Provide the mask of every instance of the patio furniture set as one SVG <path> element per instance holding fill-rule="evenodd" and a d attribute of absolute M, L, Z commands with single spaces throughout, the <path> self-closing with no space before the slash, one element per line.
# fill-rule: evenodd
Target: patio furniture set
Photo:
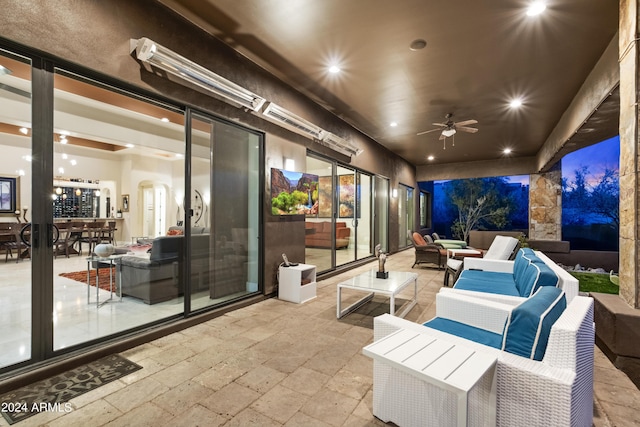
<path fill-rule="evenodd" d="M 485 258 L 465 258 L 463 262 L 455 263 L 457 278 L 452 288 L 443 287 L 436 297 L 436 317 L 423 324 L 408 321 L 391 313 L 374 317 L 374 342 L 363 348 L 363 354 L 374 359 L 373 414 L 384 422 L 392 422 L 400 426 L 465 426 L 469 425 L 592 426 L 593 408 L 594 331 L 592 298 L 578 295 L 578 281 L 540 252 L 525 248 L 518 249 L 512 237 L 498 236 Z M 338 284 L 338 318 L 348 313 L 340 307 L 340 288 L 356 288 L 377 292 L 383 286 L 360 276 L 349 283 Z M 382 289 L 383 293 L 395 296 L 396 290 Z M 390 289 L 408 283 L 390 283 Z"/>

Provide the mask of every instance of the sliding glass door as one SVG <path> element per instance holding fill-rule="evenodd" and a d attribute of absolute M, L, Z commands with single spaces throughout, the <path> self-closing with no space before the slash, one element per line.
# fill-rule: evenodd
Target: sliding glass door
<path fill-rule="evenodd" d="M 183 237 L 172 239 L 168 225 L 181 220 L 181 213 L 175 209 L 177 196 L 184 194 L 184 115 L 179 111 L 122 93 L 115 89 L 57 70 L 54 76 L 53 174 L 46 188 L 53 205 L 53 216 L 50 220 L 58 231 L 58 240 L 53 243 L 53 351 L 71 347 L 180 314 L 184 311 L 183 297 L 185 285 L 180 274 L 184 268 L 179 249 Z M 115 253 L 105 255 L 99 250 L 110 244 Z"/>
<path fill-rule="evenodd" d="M 33 312 L 32 291 L 32 265 L 30 261 L 31 251 L 21 237 L 21 231 L 31 220 L 34 212 L 31 194 L 33 178 L 32 160 L 34 156 L 32 148 L 32 101 L 31 64 L 28 59 L 0 50 L 0 130 L 2 137 L 0 144 L 0 218 L 0 255 L 2 259 L 0 282 L 1 293 L 0 302 L 0 369 L 4 367 L 28 360 L 32 357 L 32 316 Z"/>
<path fill-rule="evenodd" d="M 200 114 L 193 114 L 191 118 L 191 170 L 189 207 L 186 221 L 190 226 L 190 249 L 188 255 L 190 270 L 191 311 L 208 306 L 220 304 L 258 291 L 259 221 L 259 158 L 260 136 L 243 129 L 217 121 Z"/>
<path fill-rule="evenodd" d="M 369 257 L 373 254 L 373 246 L 372 236 L 374 219 L 373 198 L 373 179 L 370 175 L 327 159 L 323 159 L 310 155 L 307 159 L 306 172 L 318 176 L 318 208 L 316 213 L 306 216 L 305 232 L 306 262 L 315 265 L 318 271 L 325 271 L 361 259 Z"/>
<path fill-rule="evenodd" d="M 400 184 L 397 191 L 398 203 L 398 248 L 401 249 L 411 245 L 411 235 L 413 230 L 415 205 L 414 207 L 414 189 L 405 185 Z"/>
<path fill-rule="evenodd" d="M 388 237 L 389 199 L 389 180 L 379 176 L 375 176 L 374 178 L 373 195 L 374 193 L 373 208 L 374 213 L 373 218 L 373 232 L 374 248 L 377 244 L 381 244 L 381 250 L 385 252 L 389 251 Z"/>

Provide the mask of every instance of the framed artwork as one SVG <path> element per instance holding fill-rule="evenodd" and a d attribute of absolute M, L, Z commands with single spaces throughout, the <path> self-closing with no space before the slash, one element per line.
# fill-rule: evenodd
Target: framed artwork
<path fill-rule="evenodd" d="M 321 176 L 318 180 L 318 217 L 323 218 L 330 218 L 332 213 L 332 176 Z"/>
<path fill-rule="evenodd" d="M 17 196 L 18 192 L 19 178 L 15 177 L 0 177 L 0 214 L 9 214 L 14 215 L 16 210 L 18 209 Z"/>
<path fill-rule="evenodd" d="M 122 211 L 125 212 L 129 212 L 129 202 L 130 202 L 128 194 L 123 194 L 122 199 Z"/>
<path fill-rule="evenodd" d="M 353 174 L 347 175 L 340 175 L 338 183 L 339 205 L 338 214 L 339 218 L 354 218 L 356 188 L 355 183 L 355 178 Z"/>

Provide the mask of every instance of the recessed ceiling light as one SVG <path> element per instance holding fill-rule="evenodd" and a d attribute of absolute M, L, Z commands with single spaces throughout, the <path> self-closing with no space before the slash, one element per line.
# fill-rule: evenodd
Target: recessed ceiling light
<path fill-rule="evenodd" d="M 522 101 L 519 99 L 513 99 L 509 104 L 510 107 L 513 108 L 518 108 L 522 106 Z"/>
<path fill-rule="evenodd" d="M 504 154 L 509 154 L 513 151 L 509 148 L 505 148 L 503 151 Z"/>
<path fill-rule="evenodd" d="M 169 122 L 170 120 L 168 118 L 164 117 L 160 119 L 162 120 L 160 121 L 165 122 Z"/>
<path fill-rule="evenodd" d="M 329 67 L 329 72 L 335 74 L 340 72 L 341 71 L 340 67 L 336 65 L 333 65 Z"/>
<path fill-rule="evenodd" d="M 28 129 L 24 127 L 21 127 L 19 130 L 19 132 L 25 135 L 29 134 L 28 133 Z"/>
<path fill-rule="evenodd" d="M 133 144 L 126 144 L 126 147 L 129 148 L 133 148 L 136 146 Z"/>
<path fill-rule="evenodd" d="M 73 160 L 70 160 L 70 164 L 74 166 L 77 165 L 77 161 L 75 159 L 71 159 Z"/>
<path fill-rule="evenodd" d="M 390 125 L 392 127 L 397 127 L 398 125 L 398 123 L 396 122 L 391 122 Z"/>
<path fill-rule="evenodd" d="M 65 130 L 64 130 L 59 133 L 62 135 L 69 136 L 70 134 L 70 132 Z"/>
<path fill-rule="evenodd" d="M 538 1 L 531 3 L 527 10 L 526 14 L 529 16 L 535 16 L 540 14 L 546 9 L 546 5 L 543 2 L 539 1 Z"/>
<path fill-rule="evenodd" d="M 423 49 L 426 47 L 427 43 L 425 40 L 421 39 L 416 39 L 410 43 L 410 50 L 415 51 Z"/>
<path fill-rule="evenodd" d="M 428 158 L 429 162 L 430 161 L 434 160 L 434 156 L 433 155 L 429 155 Z"/>

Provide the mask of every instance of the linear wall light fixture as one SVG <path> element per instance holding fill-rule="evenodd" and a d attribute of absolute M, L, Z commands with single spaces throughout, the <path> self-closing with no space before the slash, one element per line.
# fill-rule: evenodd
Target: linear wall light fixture
<path fill-rule="evenodd" d="M 329 132 L 325 132 L 322 139 L 323 143 L 334 150 L 339 152 L 348 156 L 356 156 L 362 153 L 363 150 L 353 145 L 346 140 L 337 136 L 334 134 Z"/>
<path fill-rule="evenodd" d="M 278 123 L 278 124 L 304 136 L 313 138 L 318 140 L 322 138 L 323 132 L 321 128 L 306 120 L 271 102 L 269 102 L 263 112 L 266 117 Z"/>
<path fill-rule="evenodd" d="M 140 60 L 174 75 L 183 80 L 222 97 L 226 101 L 230 101 L 232 105 L 244 107 L 257 112 L 264 105 L 265 99 L 238 85 L 195 63 L 147 38 L 132 40 L 135 44 L 136 57 Z"/>

